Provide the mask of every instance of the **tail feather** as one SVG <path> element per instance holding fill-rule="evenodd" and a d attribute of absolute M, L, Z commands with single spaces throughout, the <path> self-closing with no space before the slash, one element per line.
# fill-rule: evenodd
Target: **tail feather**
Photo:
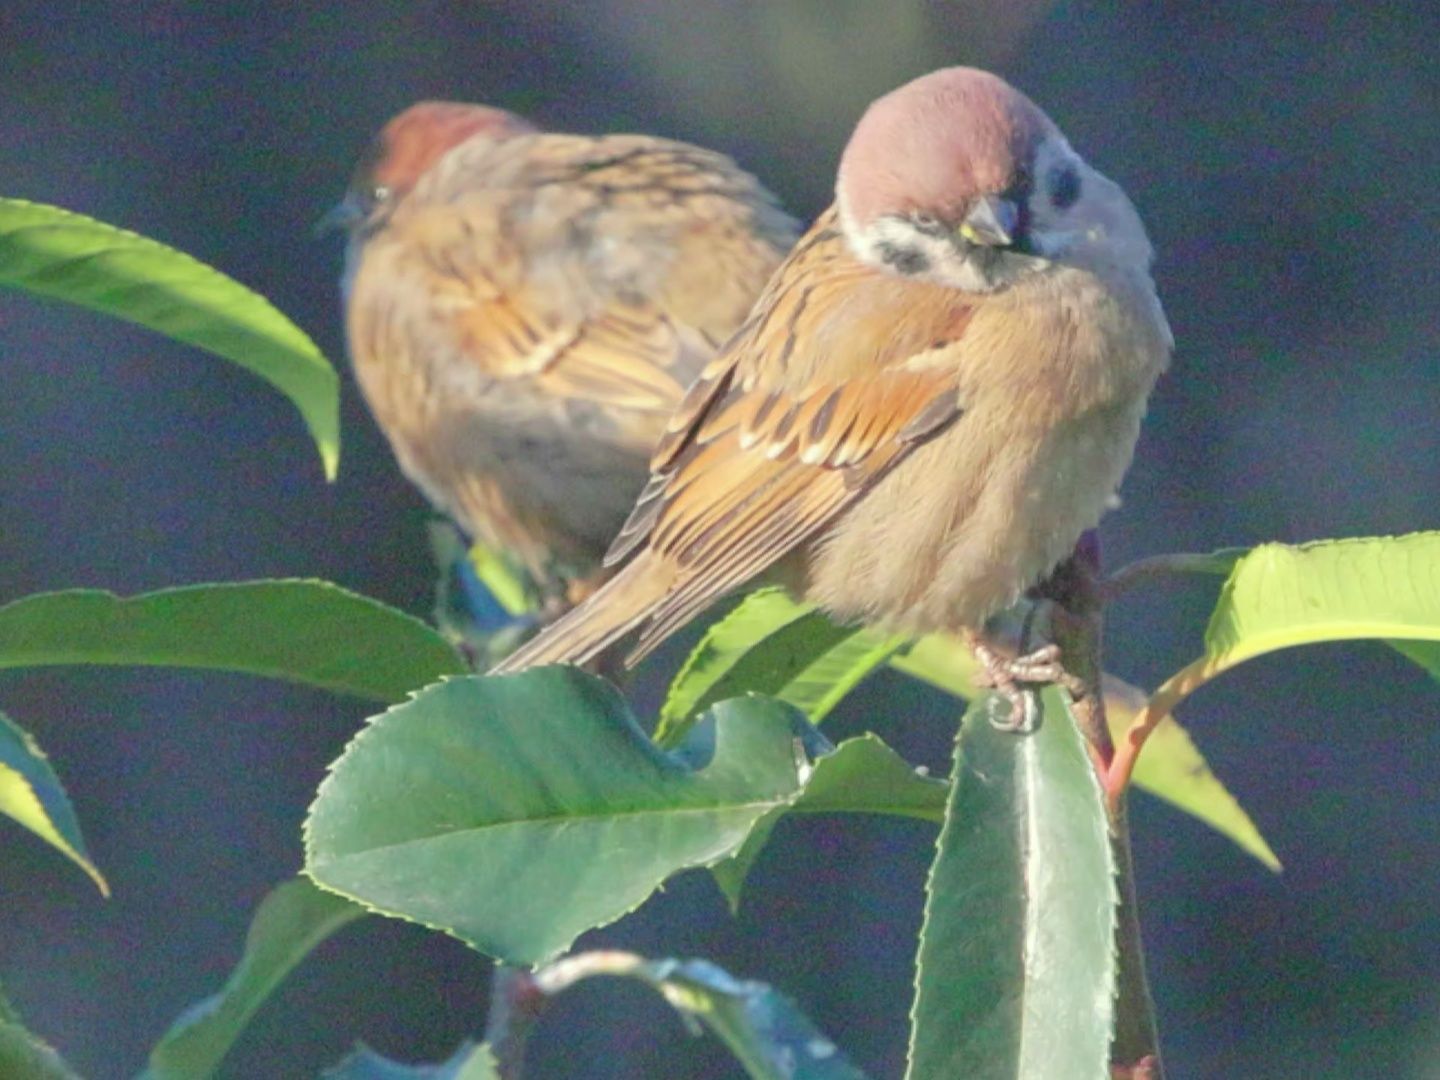
<path fill-rule="evenodd" d="M 586 600 L 491 669 L 492 674 L 509 673 L 551 663 L 585 664 L 642 623 L 664 600 L 673 576 L 670 567 L 642 553 Z"/>

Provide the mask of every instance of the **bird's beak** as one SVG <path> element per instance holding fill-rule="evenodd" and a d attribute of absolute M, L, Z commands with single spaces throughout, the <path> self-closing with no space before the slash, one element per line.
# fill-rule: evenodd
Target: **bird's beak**
<path fill-rule="evenodd" d="M 365 215 L 363 210 L 353 195 L 348 195 L 329 210 L 318 220 L 313 228 L 314 235 L 318 237 L 334 231 L 349 231 L 362 221 Z"/>
<path fill-rule="evenodd" d="M 972 244 L 989 247 L 1007 247 L 1013 243 L 1019 218 L 1019 211 L 1014 201 L 995 195 L 986 195 L 977 199 L 963 220 L 958 230 L 960 236 Z"/>

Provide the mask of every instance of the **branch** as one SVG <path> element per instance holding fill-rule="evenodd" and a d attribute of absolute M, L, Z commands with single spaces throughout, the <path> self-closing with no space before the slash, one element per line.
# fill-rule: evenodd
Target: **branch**
<path fill-rule="evenodd" d="M 1208 554 L 1186 553 L 1165 554 L 1144 558 L 1128 564 L 1100 583 L 1099 589 L 1103 602 L 1113 601 L 1137 586 L 1161 578 L 1186 574 L 1202 574 L 1224 577 L 1234 568 L 1235 558 L 1244 549 L 1230 549 Z"/>
<path fill-rule="evenodd" d="M 492 975 L 491 990 L 485 1036 L 494 1055 L 501 1080 L 520 1080 L 523 1074 L 526 1049 L 529 1037 L 548 1004 L 548 995 L 537 983 L 535 974 L 525 969 L 513 967 L 496 962 Z"/>
<path fill-rule="evenodd" d="M 630 976 L 640 974 L 647 965 L 646 959 L 636 954 L 617 950 L 596 950 L 562 957 L 534 971 L 496 963 L 492 977 L 492 989 L 485 1037 L 495 1056 L 501 1080 L 521 1080 L 524 1070 L 525 1052 L 529 1037 L 553 997 L 582 980 L 597 975 Z"/>
<path fill-rule="evenodd" d="M 1040 586 L 1038 593 L 1056 604 L 1051 630 L 1069 673 L 1082 681 L 1089 692 L 1075 706 L 1076 717 L 1103 779 L 1116 753 L 1106 721 L 1101 683 L 1103 644 L 1103 608 L 1111 594 L 1101 576 L 1101 555 L 1098 536 L 1092 531 L 1081 538 L 1073 555 Z M 1113 1075 L 1163 1080 L 1155 1013 L 1147 982 L 1139 922 L 1126 806 L 1123 798 L 1109 803 L 1119 896 L 1116 936 L 1119 963 L 1115 1029 L 1111 1054 Z"/>

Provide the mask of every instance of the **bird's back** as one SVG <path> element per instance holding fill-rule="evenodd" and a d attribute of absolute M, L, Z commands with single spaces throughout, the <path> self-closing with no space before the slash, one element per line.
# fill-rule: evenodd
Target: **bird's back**
<path fill-rule="evenodd" d="M 581 574 L 593 569 L 644 482 L 649 451 L 689 383 L 740 323 L 795 236 L 795 226 L 757 181 L 720 154 L 649 137 L 534 134 L 505 140 L 471 139 L 439 159 L 381 225 L 353 246 L 348 323 L 357 376 L 405 471 L 471 534 L 518 555 L 540 577 L 551 575 L 557 562 Z"/>

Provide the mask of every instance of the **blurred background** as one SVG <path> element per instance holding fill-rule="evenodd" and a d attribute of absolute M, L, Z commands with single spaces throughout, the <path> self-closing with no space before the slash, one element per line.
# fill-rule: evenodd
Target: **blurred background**
<path fill-rule="evenodd" d="M 656 132 L 729 151 L 807 219 L 826 205 L 842 140 L 867 101 L 915 75 L 956 62 L 995 68 L 1046 107 L 1084 156 L 1130 191 L 1158 249 L 1157 279 L 1179 344 L 1174 369 L 1160 384 L 1122 507 L 1103 526 L 1109 564 L 1163 551 L 1440 527 L 1440 8 L 1432 3 L 1222 5 L 888 0 L 406 2 L 206 5 L 154 0 L 94 9 L 11 0 L 0 6 L 0 193 L 63 204 L 195 253 L 271 297 L 342 363 L 337 238 L 313 239 L 310 226 L 341 194 L 356 156 L 386 117 L 422 97 L 505 105 L 557 130 Z M 1132 810 L 1144 930 L 1171 1076 L 1440 1077 L 1440 689 L 1383 647 L 1334 646 L 1261 658 L 1196 696 L 1181 717 L 1287 866 L 1275 877 L 1202 826 L 1141 794 Z M 127 1077 L 182 1007 L 218 988 L 238 954 L 253 905 L 300 864 L 298 827 L 316 783 L 367 713 L 361 703 L 252 679 L 157 671 L 62 670 L 0 674 L 0 707 L 38 736 L 68 787 L 115 898 L 103 902 L 82 875 L 24 831 L 0 821 L 0 981 L 28 1021 L 88 1077 Z M 326 577 L 424 616 L 433 600 L 423 504 L 401 478 L 347 379 L 341 478 L 329 487 L 290 405 L 238 369 L 135 328 L 13 293 L 0 294 L 0 599 L 78 584 L 131 592 L 174 584 L 273 575 Z M 684 875 L 634 917 L 588 939 L 656 954 L 701 955 L 785 989 L 877 1079 L 900 1075 L 912 955 L 932 831 L 916 824 L 860 820 L 787 822 L 754 874 L 746 906 L 733 920 L 705 875 Z M 223 1073 L 234 1078 L 312 1076 L 360 1038 L 395 1058 L 437 1060 L 483 1024 L 487 965 L 453 941 L 375 918 L 350 927 L 312 956 L 258 1017 Z M 738 1070 L 715 1044 L 689 1039 L 659 1001 L 635 986 L 596 982 L 560 1000 L 534 1040 L 535 1078 L 732 1077 Z M 1108 667 L 1148 686 L 1196 655 L 1213 583 L 1159 585 L 1113 610 Z M 887 673 L 854 694 L 834 725 L 840 735 L 872 726 L 914 759 L 944 769 L 955 706 Z"/>

